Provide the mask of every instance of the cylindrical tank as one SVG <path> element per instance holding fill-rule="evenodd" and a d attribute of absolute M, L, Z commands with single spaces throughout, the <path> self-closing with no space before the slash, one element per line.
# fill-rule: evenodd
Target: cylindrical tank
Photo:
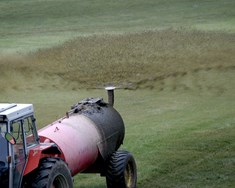
<path fill-rule="evenodd" d="M 100 98 L 89 98 L 83 100 L 76 104 L 72 106 L 72 110 L 68 111 L 66 117 L 65 117 L 39 130 L 40 142 L 53 142 L 58 146 L 62 153 L 62 155 L 71 171 L 73 176 L 77 173 L 85 170 L 89 167 L 96 162 L 99 156 L 105 161 L 109 155 L 115 151 L 119 148 L 123 141 L 125 132 L 123 120 L 117 111 L 110 104 L 106 103 Z"/>

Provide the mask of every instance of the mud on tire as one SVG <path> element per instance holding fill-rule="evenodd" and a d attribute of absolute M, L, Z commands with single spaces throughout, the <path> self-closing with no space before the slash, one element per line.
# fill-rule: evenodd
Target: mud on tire
<path fill-rule="evenodd" d="M 137 178 L 136 164 L 134 158 L 130 152 L 126 151 L 115 151 L 110 157 L 107 162 L 106 167 L 106 179 L 107 187 L 110 188 L 136 188 Z"/>
<path fill-rule="evenodd" d="M 46 158 L 41 160 L 39 168 L 37 171 L 35 176 L 31 183 L 31 187 L 34 188 L 54 188 L 52 187 L 59 188 L 73 188 L 73 182 L 70 171 L 69 170 L 65 162 L 62 160 L 58 158 Z"/>

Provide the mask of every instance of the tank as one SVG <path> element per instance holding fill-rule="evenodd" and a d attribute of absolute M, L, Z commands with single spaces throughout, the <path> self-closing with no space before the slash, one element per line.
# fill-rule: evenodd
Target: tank
<path fill-rule="evenodd" d="M 120 115 L 113 107 L 113 94 L 109 91 L 109 103 L 104 102 L 103 98 L 87 98 L 73 105 L 70 110 L 66 113 L 66 116 L 45 127 L 38 132 L 41 142 L 51 142 L 56 144 L 61 153 L 60 155 L 68 165 L 68 166 L 71 171 L 72 175 L 88 170 L 92 167 L 96 167 L 95 171 L 101 171 L 98 166 L 103 166 L 99 163 L 105 162 L 108 157 L 115 151 L 118 149 L 123 142 L 125 131 L 123 120 Z"/>

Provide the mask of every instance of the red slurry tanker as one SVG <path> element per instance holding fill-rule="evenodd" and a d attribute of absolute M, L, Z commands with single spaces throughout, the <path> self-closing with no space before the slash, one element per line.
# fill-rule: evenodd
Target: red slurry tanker
<path fill-rule="evenodd" d="M 66 116 L 37 131 L 36 127 L 33 106 L 32 104 L 22 104 L 0 103 L 0 178 L 0 188 L 69 188 L 73 188 L 73 176 L 79 173 L 99 173 L 106 178 L 107 188 L 135 188 L 137 179 L 136 164 L 133 155 L 127 151 L 118 150 L 124 139 L 125 130 L 123 121 L 119 113 L 113 107 L 114 100 L 113 87 L 108 87 L 109 102 L 107 103 L 101 98 L 87 98 L 73 105 L 70 110 L 66 113 Z"/>

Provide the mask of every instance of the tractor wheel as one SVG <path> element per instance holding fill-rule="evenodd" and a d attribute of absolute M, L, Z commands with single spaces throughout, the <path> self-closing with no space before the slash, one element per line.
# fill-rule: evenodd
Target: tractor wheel
<path fill-rule="evenodd" d="M 70 171 L 64 161 L 58 158 L 44 158 L 40 163 L 40 165 L 35 177 L 31 183 L 32 183 L 31 186 L 33 188 L 73 188 L 73 182 Z"/>
<path fill-rule="evenodd" d="M 131 153 L 130 153 L 126 151 L 117 151 L 112 154 L 108 160 L 106 168 L 106 179 L 107 187 L 110 188 L 136 188 L 137 178 L 136 164 L 134 158 Z"/>

